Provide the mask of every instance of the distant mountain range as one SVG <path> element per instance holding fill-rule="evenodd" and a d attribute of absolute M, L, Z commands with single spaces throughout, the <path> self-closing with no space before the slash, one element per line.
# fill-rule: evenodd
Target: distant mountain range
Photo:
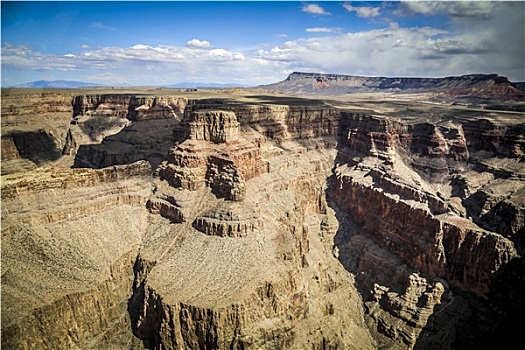
<path fill-rule="evenodd" d="M 61 80 L 48 81 L 50 80 L 40 80 L 12 86 L 16 88 L 46 88 L 65 89 L 69 89 L 91 87 L 98 87 L 109 86 L 111 85 L 106 85 L 88 82 Z M 245 84 L 225 83 L 209 83 L 187 82 L 182 82 L 174 84 L 164 85 L 161 87 L 172 88 L 215 88 L 238 87 L 245 87 L 249 86 Z M 132 86 L 127 84 L 117 86 Z"/>
<path fill-rule="evenodd" d="M 525 92 L 512 83 L 505 77 L 494 74 L 476 74 L 438 78 L 403 78 L 371 77 L 329 74 L 293 72 L 283 81 L 272 84 L 259 86 L 259 88 L 293 94 L 319 94 L 331 95 L 364 92 L 381 92 L 434 93 L 454 97 L 459 96 L 492 97 L 516 100 L 525 100 Z"/>
<path fill-rule="evenodd" d="M 88 87 L 104 86 L 96 83 L 75 81 L 59 80 L 50 81 L 46 80 L 38 80 L 40 81 L 35 81 L 17 85 L 12 87 L 21 88 L 47 88 L 64 89 L 68 89 Z"/>

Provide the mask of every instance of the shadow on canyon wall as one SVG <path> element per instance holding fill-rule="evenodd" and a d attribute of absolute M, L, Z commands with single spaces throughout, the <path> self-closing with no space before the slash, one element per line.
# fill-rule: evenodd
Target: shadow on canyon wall
<path fill-rule="evenodd" d="M 434 276 L 424 275 L 378 242 L 374 242 L 374 235 L 370 233 L 366 223 L 360 225 L 356 223 L 351 214 L 340 209 L 334 201 L 334 192 L 339 190 L 335 172 L 327 180 L 326 196 L 328 205 L 334 210 L 339 224 L 339 228 L 334 238 L 334 250 L 338 259 L 345 269 L 355 276 L 356 286 L 363 299 L 365 312 L 365 319 L 380 348 L 409 348 L 417 350 L 438 350 L 459 349 L 463 350 L 516 348 L 516 344 L 522 343 L 522 316 L 525 312 L 525 259 L 520 257 L 510 261 L 491 276 L 490 289 L 487 299 L 447 284 L 447 290 L 440 303 L 436 305 L 424 324 L 413 324 L 399 318 L 399 310 L 389 310 L 392 306 L 382 300 L 378 301 L 374 295 L 374 288 L 385 286 L 389 292 L 402 294 L 407 287 L 406 282 L 410 274 L 416 273 L 429 280 L 441 280 L 442 276 Z M 403 332 L 415 331 L 415 342 L 403 344 Z M 342 153 L 336 156 L 334 169 L 339 164 L 347 163 L 349 156 Z M 363 249 L 363 242 L 371 244 Z M 383 310 L 377 313 L 377 307 Z M 522 248 L 518 241 L 517 248 Z M 523 231 L 517 236 L 523 236 Z M 423 306 L 416 303 L 416 307 Z"/>
<path fill-rule="evenodd" d="M 54 161 L 60 158 L 62 154 L 61 148 L 58 144 L 52 132 L 44 130 L 38 130 L 34 131 L 14 131 L 7 135 L 6 136 L 12 139 L 19 154 L 23 158 L 28 159 L 37 164 L 41 164 L 47 162 Z"/>

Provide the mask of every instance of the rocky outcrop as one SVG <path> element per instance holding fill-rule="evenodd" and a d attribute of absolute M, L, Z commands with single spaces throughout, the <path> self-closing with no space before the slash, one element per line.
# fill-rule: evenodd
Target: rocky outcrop
<path fill-rule="evenodd" d="M 266 104 L 257 104 L 257 105 L 234 103 L 228 103 L 224 101 L 210 100 L 204 100 L 196 101 L 188 105 L 187 109 L 187 113 L 202 111 L 217 109 L 234 112 L 239 122 L 248 129 L 252 129 L 263 135 L 267 138 L 280 142 L 288 140 L 303 140 L 307 141 L 325 136 L 334 136 L 338 133 L 339 110 L 320 103 L 298 104 L 299 105 L 287 104 L 287 100 L 283 99 L 282 104 L 275 104 L 275 101 L 271 100 Z"/>
<path fill-rule="evenodd" d="M 52 303 L 36 309 L 20 321 L 2 328 L 2 347 L 10 349 L 54 349 L 59 343 L 61 348 L 105 347 L 113 342 L 113 346 L 125 346 L 133 343 L 132 336 L 129 332 L 130 321 L 126 314 L 126 301 L 133 281 L 132 266 L 136 255 L 136 251 L 131 251 L 121 257 L 111 266 L 106 280 L 94 285 L 93 289 L 61 295 Z"/>
<path fill-rule="evenodd" d="M 37 90 L 15 89 L 2 89 L 1 123 L 2 127 L 2 174 L 7 174 L 30 170 L 42 165 L 54 162 L 61 158 L 71 114 L 70 95 L 63 93 L 59 93 Z"/>
<path fill-rule="evenodd" d="M 2 117 L 13 116 L 19 116 L 35 114 L 45 114 L 49 113 L 58 114 L 64 113 L 71 114 L 71 94 L 63 91 L 46 90 L 42 89 L 4 89 L 2 91 Z M 22 123 L 25 121 L 17 120 Z M 10 120 L 14 121 L 15 119 Z"/>
<path fill-rule="evenodd" d="M 187 138 L 194 140 L 210 141 L 214 143 L 225 143 L 239 140 L 240 134 L 240 125 L 234 112 L 228 111 L 221 111 L 205 110 L 207 111 L 192 112 L 191 117 L 183 122 L 183 125 L 187 125 L 188 134 Z"/>
<path fill-rule="evenodd" d="M 331 137 L 337 134 L 338 119 L 339 111 L 325 106 L 247 105 L 214 100 L 206 100 L 191 103 L 186 109 L 184 118 L 179 127 L 175 128 L 175 136 L 181 143 L 170 150 L 167 163 L 161 167 L 160 175 L 175 187 L 194 190 L 207 186 L 211 187 L 218 196 L 234 200 L 242 199 L 246 181 L 268 171 L 268 164 L 261 159 L 261 148 L 268 138 L 280 143 L 292 140 L 302 140 L 307 148 L 332 147 L 336 142 L 325 144 L 324 140 L 319 142 L 321 137 Z M 240 131 L 243 126 L 252 132 L 241 135 Z"/>
<path fill-rule="evenodd" d="M 480 119 L 482 120 L 471 121 L 464 124 L 465 135 L 469 141 L 468 147 L 473 152 L 488 152 L 493 155 L 497 156 L 523 158 L 525 151 L 525 141 L 523 137 L 525 129 L 525 124 L 509 125 L 511 126 L 502 125 L 487 119 Z"/>
<path fill-rule="evenodd" d="M 101 168 L 113 165 L 127 164 L 140 160 L 148 160 L 153 168 L 157 167 L 164 159 L 174 141 L 172 133 L 172 129 L 178 125 L 188 102 L 187 98 L 172 96 L 150 96 L 120 95 L 92 95 L 76 96 L 73 100 L 74 120 L 70 129 L 64 153 L 71 154 L 76 154 L 74 166 L 79 167 Z M 81 141 L 87 133 L 92 142 Z"/>
<path fill-rule="evenodd" d="M 185 221 L 174 225 L 164 233 L 153 230 L 145 237 L 149 243 L 142 251 L 136 265 L 136 276 L 134 292 L 130 306 L 134 332 L 142 339 L 148 348 L 258 349 L 335 348 L 373 348 L 368 332 L 362 328 L 359 306 L 346 274 L 331 255 L 332 246 L 331 241 L 337 230 L 337 221 L 324 202 L 323 182 L 333 162 L 334 151 L 320 150 L 311 152 L 307 160 L 294 157 L 297 153 L 279 154 L 273 158 L 269 167 L 273 172 L 259 174 L 246 183 L 246 195 L 241 202 L 224 200 L 215 196 L 205 187 L 194 190 L 172 187 L 159 179 L 156 193 L 169 193 L 175 197 L 187 195 L 187 201 L 169 200 L 183 210 L 190 203 L 191 210 L 186 209 Z M 295 165 L 286 165 L 291 156 L 301 162 Z M 187 164 L 199 163 L 193 158 L 186 158 Z"/>
<path fill-rule="evenodd" d="M 147 162 L 142 161 L 126 166 L 118 166 L 110 167 L 98 170 L 88 169 L 78 169 L 48 168 L 39 169 L 37 175 L 29 174 L 14 174 L 3 178 L 2 189 L 2 199 L 12 198 L 16 198 L 21 195 L 42 192 L 48 190 L 82 188 L 93 186 L 107 182 L 124 180 L 136 177 L 142 177 L 147 178 L 151 177 L 151 168 Z"/>
<path fill-rule="evenodd" d="M 114 135 L 106 136 L 100 144 L 93 144 L 81 145 L 76 153 L 74 163 L 74 167 L 78 167 L 101 168 L 116 165 L 129 164 L 141 160 L 148 160 L 153 170 L 165 159 L 169 149 L 173 146 L 172 128 L 180 122 L 176 119 L 170 118 L 165 119 L 148 119 L 134 122 L 124 128 Z"/>
<path fill-rule="evenodd" d="M 181 187 L 188 190 L 198 190 L 207 184 L 218 196 L 237 201 L 243 198 L 245 190 L 245 181 L 264 172 L 267 168 L 261 158 L 260 148 L 240 136 L 240 124 L 237 120 L 235 113 L 228 111 L 209 110 L 201 112 L 188 112 L 183 120 L 181 133 L 188 139 L 170 150 L 167 163 L 160 168 L 160 175 L 164 178 L 174 187 Z"/>
<path fill-rule="evenodd" d="M 194 220 L 193 227 L 199 231 L 209 235 L 212 235 L 226 237 L 239 237 L 254 233 L 261 224 L 260 221 L 255 211 L 248 211 L 241 208 L 219 207 L 208 211 Z"/>
<path fill-rule="evenodd" d="M 440 305 L 442 297 L 446 290 L 446 283 L 438 280 L 429 282 L 417 274 L 410 274 L 406 280 L 401 293 L 391 291 L 386 287 L 375 284 L 373 291 L 373 297 L 374 303 L 369 303 L 370 308 L 368 310 L 370 317 L 377 321 L 380 331 L 393 339 L 401 339 L 403 343 L 412 348 L 416 343 L 419 335 L 414 329 L 420 329 L 426 326 L 427 321 L 434 311 L 436 305 Z"/>
<path fill-rule="evenodd" d="M 263 318 L 272 319 L 285 319 L 295 323 L 305 317 L 307 304 L 303 293 L 293 294 L 296 282 L 290 274 L 290 280 L 279 283 L 269 283 L 259 288 L 246 300 L 241 300 L 231 305 L 218 308 L 200 307 L 182 302 L 174 304 L 170 304 L 152 288 L 141 284 L 136 287 L 134 297 L 140 305 L 133 306 L 137 309 L 141 308 L 142 315 L 135 319 L 134 330 L 135 334 L 144 340 L 147 347 L 158 349 L 162 348 L 171 349 L 185 348 L 216 349 L 235 349 L 252 348 L 251 342 L 259 342 L 263 344 L 271 341 L 285 348 L 287 343 L 291 342 L 291 329 L 283 325 L 285 329 L 274 328 L 274 332 L 279 332 L 279 339 L 275 339 L 269 334 L 265 337 L 260 337 L 257 333 L 253 340 L 246 338 L 245 331 L 255 322 L 259 321 Z"/>
<path fill-rule="evenodd" d="M 173 118 L 182 115 L 188 102 L 186 98 L 171 96 L 141 96 L 122 94 L 104 94 L 102 95 L 91 95 L 75 96 L 72 101 L 73 111 L 73 117 L 82 116 L 98 116 L 124 118 L 134 121 L 149 119 L 158 119 Z"/>

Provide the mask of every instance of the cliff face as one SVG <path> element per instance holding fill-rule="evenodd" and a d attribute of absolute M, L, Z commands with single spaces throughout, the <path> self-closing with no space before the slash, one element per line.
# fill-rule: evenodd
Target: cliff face
<path fill-rule="evenodd" d="M 71 95 L 44 91 L 26 91 L 26 89 L 2 89 L 1 121 L 2 127 L 2 163 L 2 174 L 6 174 L 35 169 L 38 166 L 56 161 L 61 157 L 71 116 Z"/>
<path fill-rule="evenodd" d="M 89 115 L 94 116 L 102 116 L 124 118 L 135 121 L 135 120 L 172 118 L 182 114 L 188 102 L 186 98 L 170 96 L 141 96 L 121 94 L 105 94 L 103 95 L 93 95 L 75 96 L 72 101 L 73 111 L 73 117 Z"/>
<path fill-rule="evenodd" d="M 340 231 L 337 238 L 341 262 L 355 274 L 366 303 L 370 323 L 385 344 L 404 344 L 409 347 L 428 346 L 438 331 L 427 326 L 430 319 L 434 322 L 433 309 L 437 315 L 446 308 L 455 312 L 458 319 L 455 326 L 461 328 L 468 318 L 465 311 L 458 310 L 454 294 L 467 292 L 486 299 L 492 291 L 496 271 L 504 270 L 523 248 L 519 232 L 523 232 L 522 215 L 516 203 L 521 201 L 523 189 L 522 140 L 514 136 L 513 129 L 521 129 L 521 125 L 496 125 L 489 121 L 439 124 L 409 122 L 355 113 L 341 113 L 341 141 L 329 198 L 333 201 L 341 218 L 347 222 L 348 229 Z M 450 338 L 443 348 L 450 346 L 475 346 L 475 341 Z M 493 325 L 485 324 L 479 325 L 487 332 L 479 337 L 486 340 L 498 327 L 496 317 Z M 480 307 L 473 302 L 469 306 L 477 313 Z M 494 154 L 501 158 L 493 163 Z"/>
<path fill-rule="evenodd" d="M 50 137 L 40 139 L 30 127 L 23 130 L 32 141 L 17 141 L 14 131 L 2 136 L 2 162 L 32 159 L 36 151 L 24 151 L 41 144 L 69 153 L 75 168 L 67 168 L 62 158 L 27 165 L 27 171 L 2 176 L 2 347 L 17 349 L 102 349 L 199 349 L 473 349 L 510 337 L 523 310 L 523 274 L 525 186 L 523 116 L 518 113 L 500 113 L 395 101 L 332 101 L 339 109 L 316 101 L 273 96 L 245 96 L 237 98 L 189 99 L 173 96 L 101 94 L 66 97 L 71 109 L 61 139 L 55 129 L 41 129 Z M 398 84 L 416 84 L 409 79 Z M 7 122 L 16 124 L 15 114 Z"/>
<path fill-rule="evenodd" d="M 151 169 L 147 163 L 143 162 L 121 167 L 115 167 L 98 170 L 87 169 L 77 170 L 43 167 L 36 173 L 31 172 L 2 176 L 2 348 L 17 349 L 95 348 L 113 343 L 123 345 L 133 341 L 126 309 L 126 302 L 133 279 L 132 267 L 145 225 L 147 212 L 144 207 L 150 192 Z"/>
<path fill-rule="evenodd" d="M 331 254 L 331 241 L 336 231 L 336 219 L 324 202 L 323 184 L 333 158 L 333 152 L 312 150 L 309 159 L 294 165 L 287 163 L 292 152 L 272 158 L 270 168 L 275 170 L 257 176 L 246 181 L 246 193 L 242 201 L 224 200 L 205 187 L 195 190 L 173 188 L 164 180 L 158 179 L 156 197 L 159 192 L 183 213 L 184 220 L 160 234 L 152 229 L 136 266 L 136 280 L 130 309 L 135 334 L 150 348 L 178 349 L 183 347 L 210 349 L 292 349 L 309 347 L 318 348 L 373 348 L 372 341 L 363 326 L 357 296 L 347 275 Z"/>
<path fill-rule="evenodd" d="M 326 107 L 314 109 L 311 114 L 306 106 L 294 109 L 283 106 L 239 106 L 227 103 L 202 104 L 188 107 L 180 126 L 174 130 L 181 142 L 170 151 L 167 162 L 160 167 L 155 193 L 148 203 L 151 212 L 177 223 L 164 234 L 152 233 L 136 265 L 136 280 L 130 309 L 135 334 L 150 348 L 178 349 L 183 347 L 208 349 L 339 348 L 371 348 L 373 343 L 362 324 L 359 306 L 350 281 L 331 254 L 331 241 L 335 233 L 333 211 L 328 209 L 324 200 L 324 182 L 333 161 L 334 151 L 325 148 L 330 136 L 316 138 L 307 136 L 306 146 L 301 145 L 301 135 L 312 135 L 314 131 L 309 129 L 335 116 L 334 110 Z M 300 159 L 302 152 L 309 152 L 309 156 Z M 320 134 L 327 132 L 325 128 L 314 132 Z M 281 148 L 278 144 L 287 144 L 288 150 Z M 301 131 L 286 132 L 288 127 Z"/>
<path fill-rule="evenodd" d="M 145 159 L 155 168 L 164 160 L 167 152 L 173 144 L 172 129 L 178 125 L 188 102 L 187 98 L 174 96 L 101 95 L 86 95 L 75 97 L 72 101 L 74 122 L 68 139 L 71 152 L 76 153 L 74 167 L 104 168 L 111 165 L 126 164 Z M 82 145 L 77 145 L 78 134 L 82 138 L 86 128 L 93 131 L 89 133 L 91 138 L 94 142 Z M 92 128 L 91 123 L 98 126 Z"/>

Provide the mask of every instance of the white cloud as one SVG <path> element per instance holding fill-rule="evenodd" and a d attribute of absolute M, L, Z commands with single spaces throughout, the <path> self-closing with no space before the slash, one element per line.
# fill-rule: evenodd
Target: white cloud
<path fill-rule="evenodd" d="M 520 36 L 506 38 L 499 33 L 492 33 L 486 29 L 483 33 L 478 30 L 472 32 L 456 33 L 428 27 L 418 28 L 401 28 L 396 23 L 389 28 L 329 36 L 298 39 L 270 49 L 258 51 L 259 58 L 270 61 L 277 61 L 292 70 L 300 70 L 308 67 L 313 71 L 347 74 L 386 76 L 443 76 L 473 73 L 497 73 L 508 76 L 519 81 L 523 75 L 523 53 L 513 52 L 520 44 Z M 502 51 L 502 46 L 509 48 Z"/>
<path fill-rule="evenodd" d="M 211 43 L 207 41 L 204 40 L 202 41 L 198 39 L 192 39 L 187 42 L 186 45 L 187 46 L 191 48 L 197 48 L 204 49 L 209 48 L 211 47 Z"/>
<path fill-rule="evenodd" d="M 324 27 L 314 27 L 310 28 L 306 28 L 305 31 L 311 33 L 326 33 L 341 32 L 342 30 L 342 28 L 338 27 L 330 27 L 332 28 Z"/>
<path fill-rule="evenodd" d="M 89 81 L 105 83 L 109 81 L 122 82 L 127 80 L 131 83 L 142 85 L 155 84 L 167 84 L 186 80 L 199 81 L 198 77 L 204 82 L 219 82 L 226 83 L 231 82 L 235 79 L 245 81 L 247 77 L 255 84 L 267 83 L 280 79 L 280 75 L 273 71 L 282 64 L 249 57 L 240 52 L 219 48 L 207 50 L 185 46 L 181 47 L 163 45 L 153 46 L 138 44 L 128 48 L 108 47 L 86 51 L 76 54 L 56 55 L 33 51 L 26 46 L 14 45 L 7 43 L 2 47 L 2 65 L 11 77 L 14 71 L 32 71 L 33 76 L 39 76 L 39 72 L 46 71 L 75 72 L 73 79 L 77 80 L 84 73 Z M 7 75 L 3 80 L 7 81 Z M 266 66 L 267 70 L 261 69 Z"/>
<path fill-rule="evenodd" d="M 350 4 L 344 3 L 343 7 L 350 12 L 356 12 L 357 16 L 363 18 L 369 18 L 376 17 L 380 15 L 380 8 L 378 7 L 362 6 L 353 6 Z"/>
<path fill-rule="evenodd" d="M 132 45 L 131 49 L 138 50 L 147 50 L 151 49 L 151 47 L 146 45 L 138 44 L 133 46 Z"/>
<path fill-rule="evenodd" d="M 447 30 L 425 27 L 409 28 L 393 23 L 387 28 L 347 33 L 328 27 L 314 27 L 306 29 L 307 33 L 315 33 L 295 40 L 289 40 L 280 45 L 266 46 L 262 44 L 246 49 L 233 50 L 226 47 L 215 48 L 207 41 L 192 39 L 182 46 L 162 45 L 151 46 L 139 43 L 130 47 L 116 47 L 88 48 L 63 54 L 52 54 L 36 51 L 27 46 L 2 43 L 2 81 L 16 83 L 56 76 L 66 79 L 99 82 L 126 82 L 139 85 L 164 84 L 185 81 L 225 83 L 235 81 L 241 81 L 248 84 L 261 84 L 282 80 L 290 71 L 303 70 L 333 73 L 384 76 L 430 76 L 439 77 L 472 73 L 496 73 L 507 76 L 513 81 L 525 81 L 523 66 L 525 55 L 523 26 L 525 14 L 525 2 L 505 2 L 497 5 L 493 4 L 489 16 L 468 17 L 452 17 L 452 26 Z M 449 11 L 459 16 L 459 10 Z M 331 35 L 323 35 L 331 30 Z"/>
<path fill-rule="evenodd" d="M 308 4 L 303 7 L 302 10 L 307 13 L 319 15 L 330 15 L 332 14 L 328 12 L 323 9 L 323 8 L 316 4 Z"/>

